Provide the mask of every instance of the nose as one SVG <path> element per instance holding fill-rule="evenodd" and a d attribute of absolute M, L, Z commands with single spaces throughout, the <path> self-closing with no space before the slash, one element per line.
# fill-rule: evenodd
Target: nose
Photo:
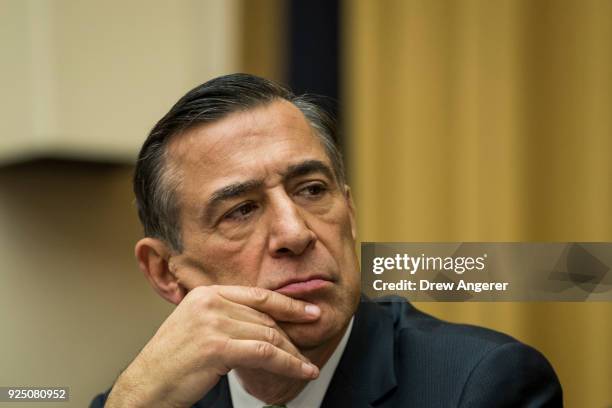
<path fill-rule="evenodd" d="M 302 254 L 316 242 L 316 235 L 309 227 L 304 217 L 303 210 L 299 208 L 293 200 L 283 192 L 277 195 L 271 200 L 269 218 L 269 242 L 268 242 L 270 254 L 275 257 L 294 256 Z"/>

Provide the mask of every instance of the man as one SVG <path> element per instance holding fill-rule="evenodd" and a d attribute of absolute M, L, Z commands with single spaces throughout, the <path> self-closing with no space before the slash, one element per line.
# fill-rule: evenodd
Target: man
<path fill-rule="evenodd" d="M 340 154 L 334 142 L 334 121 L 306 97 L 297 97 L 275 83 L 254 76 L 237 74 L 214 79 L 190 91 L 157 123 L 142 147 L 135 172 L 134 187 L 145 236 L 134 249 L 141 269 L 159 295 L 178 306 L 108 392 L 95 398 L 92 407 L 260 407 L 270 404 L 305 407 L 561 406 L 561 388 L 552 368 L 540 353 L 505 335 L 480 328 L 445 323 L 419 312 L 406 302 L 372 302 L 360 296 L 359 268 L 355 248 L 355 213 Z"/>

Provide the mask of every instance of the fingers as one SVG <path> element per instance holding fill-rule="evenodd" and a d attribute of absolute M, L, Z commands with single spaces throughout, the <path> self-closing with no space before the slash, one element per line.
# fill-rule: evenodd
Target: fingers
<path fill-rule="evenodd" d="M 255 340 L 247 340 L 229 339 L 225 345 L 224 360 L 228 368 L 241 368 L 262 369 L 277 374 L 294 378 L 309 380 L 316 378 L 319 374 L 319 370 L 315 365 L 305 362 L 268 342 Z"/>
<path fill-rule="evenodd" d="M 273 291 L 261 288 L 253 287 L 231 286 L 217 286 L 218 293 L 223 297 L 233 302 L 245 305 L 268 315 L 277 321 L 292 322 L 310 322 L 319 318 L 320 314 L 320 309 L 315 305 L 283 295 Z"/>
<path fill-rule="evenodd" d="M 274 346 L 283 350 L 305 362 L 309 362 L 309 360 L 301 354 L 299 350 L 294 346 L 283 331 L 277 327 L 273 327 L 263 326 L 259 324 L 242 321 L 233 321 L 229 324 L 228 333 L 232 339 L 250 339 L 269 343 Z"/>
<path fill-rule="evenodd" d="M 227 302 L 224 306 L 224 313 L 229 317 L 235 320 L 239 320 L 247 322 L 256 323 L 264 326 L 273 327 L 278 327 L 275 320 L 271 317 L 264 313 L 247 306 L 233 302 L 222 297 L 223 302 Z"/>
<path fill-rule="evenodd" d="M 269 290 L 254 287 L 214 285 L 192 289 L 188 300 L 191 310 L 201 316 L 209 332 L 214 333 L 216 338 L 222 341 L 208 351 L 219 373 L 224 373 L 234 368 L 262 369 L 280 375 L 302 379 L 312 379 L 318 376 L 318 368 L 310 363 L 300 352 L 283 330 L 278 326 L 277 322 L 311 322 L 320 318 L 320 309 L 315 305 L 291 298 Z"/>
<path fill-rule="evenodd" d="M 289 338 L 285 332 L 279 327 L 275 320 L 268 315 L 264 313 L 247 306 L 232 302 L 223 298 L 224 303 L 225 302 L 232 307 L 224 308 L 226 316 L 234 320 L 242 322 L 249 322 L 263 327 L 264 328 L 271 328 L 276 330 L 285 338 L 289 341 Z"/>

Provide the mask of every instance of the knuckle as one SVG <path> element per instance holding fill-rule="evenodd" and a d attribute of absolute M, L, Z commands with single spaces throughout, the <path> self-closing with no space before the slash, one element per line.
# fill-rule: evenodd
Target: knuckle
<path fill-rule="evenodd" d="M 202 308 L 206 309 L 214 307 L 214 306 L 216 302 L 217 298 L 216 293 L 209 290 L 200 290 L 197 296 L 197 305 Z"/>
<path fill-rule="evenodd" d="M 231 341 L 233 341 L 229 338 L 220 339 L 217 343 L 217 346 L 215 350 L 215 354 L 211 357 L 211 361 L 220 367 L 219 370 L 219 374 L 224 375 L 231 370 L 232 362 L 230 358 L 227 357 L 230 356 Z"/>
<path fill-rule="evenodd" d="M 276 321 L 269 316 L 265 314 L 261 314 L 261 324 L 267 327 L 272 328 L 276 328 L 277 326 Z"/>
<path fill-rule="evenodd" d="M 205 347 L 203 347 L 203 353 L 208 356 L 212 358 L 217 358 L 225 353 L 229 345 L 229 339 L 215 338 L 217 339 L 209 339 Z"/>
<path fill-rule="evenodd" d="M 205 286 L 198 286 L 189 291 L 188 296 L 197 297 L 195 298 L 200 298 L 203 296 L 207 296 L 208 292 L 210 292 L 209 288 Z"/>
<path fill-rule="evenodd" d="M 190 291 L 188 292 L 191 294 L 198 294 L 202 292 L 206 292 L 208 288 L 207 286 L 197 286 Z"/>
<path fill-rule="evenodd" d="M 266 328 L 266 341 L 271 344 L 276 345 L 277 345 L 281 342 L 280 336 L 276 330 L 273 328 L 270 327 Z"/>
<path fill-rule="evenodd" d="M 269 299 L 269 293 L 266 291 L 258 287 L 250 287 L 249 290 L 249 295 L 256 303 L 261 304 L 266 303 Z"/>
<path fill-rule="evenodd" d="M 221 318 L 218 316 L 213 316 L 209 318 L 205 322 L 208 327 L 215 329 L 218 329 L 223 327 L 223 323 Z"/>
<path fill-rule="evenodd" d="M 262 342 L 258 342 L 255 347 L 255 353 L 259 358 L 263 359 L 267 359 L 271 357 L 273 353 L 273 347 L 270 343 Z"/>
<path fill-rule="evenodd" d="M 301 311 L 300 302 L 292 298 L 289 298 L 288 308 L 293 312 Z"/>
<path fill-rule="evenodd" d="M 231 339 L 226 337 L 226 338 L 219 339 L 217 342 L 217 347 L 216 352 L 217 350 L 217 355 L 226 355 L 227 352 L 230 347 L 231 341 Z"/>
<path fill-rule="evenodd" d="M 198 300 L 201 294 L 201 290 L 198 288 L 194 288 L 194 289 L 188 292 L 185 297 L 181 303 L 185 304 L 194 303 Z"/>

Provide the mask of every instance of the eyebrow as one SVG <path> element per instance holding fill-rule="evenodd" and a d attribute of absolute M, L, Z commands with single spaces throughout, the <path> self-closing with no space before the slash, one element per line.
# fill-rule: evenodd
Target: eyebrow
<path fill-rule="evenodd" d="M 292 178 L 298 177 L 310 174 L 319 172 L 331 180 L 334 180 L 333 174 L 330 168 L 326 164 L 321 161 L 317 160 L 307 160 L 302 162 L 288 167 L 287 171 L 283 173 L 283 181 L 286 181 Z"/>
<path fill-rule="evenodd" d="M 247 193 L 262 187 L 264 183 L 263 180 L 249 180 L 242 182 L 238 182 L 222 187 L 214 192 L 207 201 L 207 204 L 205 208 L 205 217 L 207 221 L 209 221 L 215 208 L 219 206 L 223 202 L 242 196 Z"/>
<path fill-rule="evenodd" d="M 203 217 L 208 224 L 210 222 L 215 209 L 223 202 L 245 195 L 245 194 L 260 188 L 264 185 L 263 179 L 254 179 L 230 184 L 219 189 L 212 193 L 204 209 Z M 315 173 L 321 173 L 331 180 L 335 180 L 332 171 L 328 165 L 318 160 L 307 160 L 300 163 L 289 166 L 285 172 L 281 173 L 282 181 L 285 182 L 293 178 L 299 177 Z"/>

